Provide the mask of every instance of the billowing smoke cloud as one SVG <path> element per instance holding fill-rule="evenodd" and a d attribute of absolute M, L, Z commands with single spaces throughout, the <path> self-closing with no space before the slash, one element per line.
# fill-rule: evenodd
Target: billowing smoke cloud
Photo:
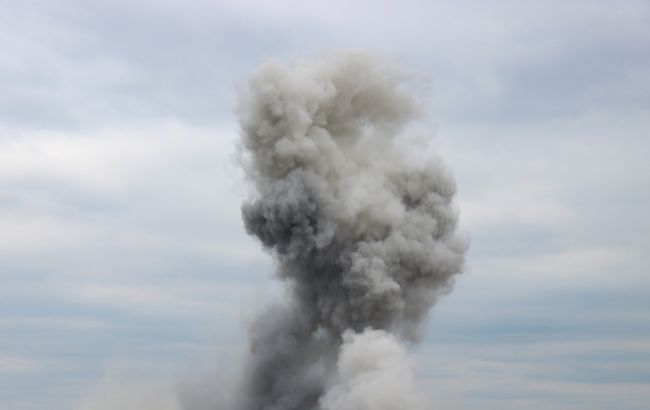
<path fill-rule="evenodd" d="M 252 77 L 239 105 L 244 167 L 255 191 L 254 197 L 241 208 L 245 225 L 277 259 L 277 276 L 286 282 L 290 299 L 285 305 L 268 310 L 252 327 L 250 364 L 236 406 L 240 410 L 389 410 L 420 408 L 420 401 L 412 383 L 413 375 L 402 343 L 417 341 L 424 318 L 439 294 L 449 289 L 451 278 L 461 271 L 466 244 L 456 233 L 457 211 L 452 201 L 455 191 L 454 181 L 438 159 L 416 155 L 402 137 L 406 130 L 420 115 L 411 79 L 393 67 L 364 55 L 346 55 L 298 64 L 292 67 L 273 61 L 262 65 Z"/>

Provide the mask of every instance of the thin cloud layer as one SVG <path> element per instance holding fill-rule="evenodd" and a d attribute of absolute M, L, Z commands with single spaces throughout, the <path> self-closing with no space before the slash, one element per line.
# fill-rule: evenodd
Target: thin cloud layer
<path fill-rule="evenodd" d="M 647 1 L 629 1 L 615 7 L 609 2 L 401 2 L 397 5 L 363 1 L 315 4 L 304 2 L 131 2 L 95 3 L 67 0 L 54 4 L 43 1 L 7 2 L 0 7 L 0 225 L 0 311 L 0 408 L 78 409 L 102 379 L 114 356 L 142 365 L 119 373 L 152 381 L 142 392 L 172 392 L 176 369 L 205 344 L 218 344 L 232 358 L 213 360 L 219 366 L 236 361 L 245 337 L 245 325 L 266 300 L 283 294 L 266 280 L 272 263 L 245 234 L 239 218 L 241 179 L 231 162 L 237 131 L 232 114 L 237 87 L 259 62 L 271 56 L 292 59 L 340 49 L 362 49 L 390 56 L 429 79 L 435 107 L 429 132 L 437 137 L 433 144 L 456 174 L 463 229 L 473 237 L 467 273 L 459 278 L 455 292 L 439 304 L 415 366 L 430 383 L 432 400 L 442 408 L 604 408 L 645 409 L 649 382 L 647 276 L 650 225 L 643 216 L 648 205 L 648 112 L 650 96 Z M 210 393 L 213 386 L 189 387 Z"/>

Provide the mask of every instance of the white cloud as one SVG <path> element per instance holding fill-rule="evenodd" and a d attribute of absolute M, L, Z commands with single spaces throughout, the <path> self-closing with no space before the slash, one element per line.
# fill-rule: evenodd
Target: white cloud
<path fill-rule="evenodd" d="M 10 355 L 0 355 L 0 373 L 14 373 L 35 372 L 40 370 L 43 368 L 43 364 L 38 361 L 33 359 L 29 357 L 25 357 Z"/>
<path fill-rule="evenodd" d="M 0 329 L 11 330 L 23 328 L 29 328 L 46 329 L 50 328 L 63 329 L 75 329 L 79 330 L 92 329 L 100 329 L 106 326 L 105 322 L 97 319 L 89 318 L 65 317 L 28 316 L 21 316 L 17 317 L 8 317 L 0 318 Z"/>

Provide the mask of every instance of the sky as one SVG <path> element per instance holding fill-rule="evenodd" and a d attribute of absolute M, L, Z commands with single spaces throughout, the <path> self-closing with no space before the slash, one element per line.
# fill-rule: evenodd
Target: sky
<path fill-rule="evenodd" d="M 342 1 L 155 1 L 0 1 L 0 409 L 57 410 L 172 409 L 173 394 L 180 389 L 207 396 L 220 394 L 240 366 L 252 317 L 282 295 L 281 285 L 272 279 L 273 261 L 243 229 L 239 207 L 248 192 L 235 158 L 238 136 L 236 97 L 257 65 L 273 57 L 288 62 L 341 51 L 364 51 L 395 61 L 421 80 L 426 103 L 424 126 L 433 151 L 445 161 L 456 177 L 462 229 L 471 241 L 466 270 L 432 311 L 423 343 L 413 351 L 422 388 L 438 410 L 645 409 L 650 401 L 650 165 L 650 4 L 646 1 Z"/>

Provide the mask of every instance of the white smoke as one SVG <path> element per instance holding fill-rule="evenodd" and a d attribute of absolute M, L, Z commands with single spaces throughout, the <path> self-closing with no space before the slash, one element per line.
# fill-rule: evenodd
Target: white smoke
<path fill-rule="evenodd" d="M 327 391 L 321 400 L 322 410 L 423 410 L 425 401 L 417 389 L 413 366 L 405 350 L 395 337 L 380 330 L 369 330 L 362 333 L 346 332 L 343 336 L 343 344 L 340 351 L 335 382 Z"/>

